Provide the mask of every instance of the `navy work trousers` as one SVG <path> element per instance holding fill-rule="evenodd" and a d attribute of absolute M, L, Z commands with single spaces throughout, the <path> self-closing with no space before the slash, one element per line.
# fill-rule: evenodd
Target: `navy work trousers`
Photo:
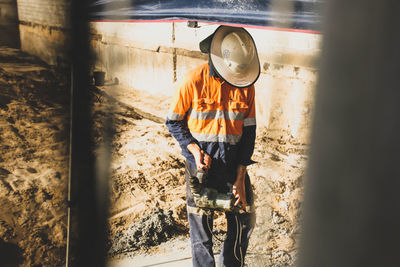
<path fill-rule="evenodd" d="M 191 175 L 195 175 L 195 166 L 190 166 L 193 164 L 187 163 L 185 172 L 187 187 L 187 205 L 190 234 L 193 267 L 215 267 L 215 262 L 212 247 L 213 246 L 212 239 L 213 215 L 212 212 L 203 210 L 196 207 L 188 184 L 188 180 Z M 227 234 L 218 261 L 219 267 L 236 267 L 244 266 L 244 260 L 250 236 L 255 225 L 255 213 L 253 208 L 251 213 L 241 213 L 225 212 L 227 223 Z M 253 193 L 248 175 L 246 173 L 246 198 L 248 205 L 254 206 Z"/>

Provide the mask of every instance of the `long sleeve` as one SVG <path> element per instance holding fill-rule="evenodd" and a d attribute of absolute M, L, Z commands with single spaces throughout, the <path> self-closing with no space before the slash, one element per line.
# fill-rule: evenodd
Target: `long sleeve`
<path fill-rule="evenodd" d="M 251 160 L 252 155 L 254 151 L 254 147 L 256 135 L 256 128 L 255 105 L 255 95 L 254 86 L 253 84 L 250 91 L 249 89 L 248 101 L 248 105 L 249 109 L 245 116 L 243 126 L 243 131 L 241 139 L 238 144 L 238 163 L 245 166 L 255 163 L 255 161 Z"/>
<path fill-rule="evenodd" d="M 186 156 L 191 156 L 190 152 L 187 149 L 187 145 L 192 142 L 197 142 L 197 140 L 193 137 L 188 128 L 185 118 L 187 111 L 191 108 L 192 96 L 192 85 L 190 81 L 186 81 L 180 86 L 176 92 L 170 107 L 166 122 L 166 125 L 169 131 L 178 142 L 182 149 L 183 154 Z"/>

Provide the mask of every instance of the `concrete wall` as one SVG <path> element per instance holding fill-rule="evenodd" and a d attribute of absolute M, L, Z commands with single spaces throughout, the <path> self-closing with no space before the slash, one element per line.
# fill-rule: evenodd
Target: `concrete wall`
<path fill-rule="evenodd" d="M 107 79 L 118 77 L 120 82 L 133 88 L 167 96 L 171 96 L 176 88 L 179 81 L 187 71 L 206 61 L 208 57 L 199 51 L 198 43 L 214 31 L 218 25 L 206 24 L 199 24 L 200 28 L 190 28 L 184 23 L 131 23 L 109 22 L 97 22 L 91 24 L 92 35 L 92 46 L 98 58 L 95 68 L 106 71 Z M 259 52 L 262 69 L 260 77 L 256 84 L 257 117 L 258 125 L 262 127 L 266 127 L 271 138 L 280 138 L 284 136 L 296 143 L 308 143 L 313 96 L 316 79 L 315 61 L 319 54 L 320 35 L 307 33 L 279 31 L 260 29 L 248 29 L 255 40 Z"/>
<path fill-rule="evenodd" d="M 24 51 L 37 56 L 49 64 L 53 65 L 57 63 L 57 61 L 66 59 L 67 48 L 69 40 L 69 20 L 70 2 L 66 0 L 17 0 L 18 8 L 18 13 L 20 24 L 21 49 Z"/>
<path fill-rule="evenodd" d="M 16 0 L 0 0 L 0 45 L 3 45 L 15 48 L 19 48 L 20 44 L 19 39 L 18 20 L 17 5 Z"/>

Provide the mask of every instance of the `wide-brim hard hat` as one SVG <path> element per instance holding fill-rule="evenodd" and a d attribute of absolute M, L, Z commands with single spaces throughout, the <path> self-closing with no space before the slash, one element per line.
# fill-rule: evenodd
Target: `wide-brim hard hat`
<path fill-rule="evenodd" d="M 255 83 L 260 74 L 260 65 L 257 50 L 253 39 L 249 33 L 243 28 L 226 26 L 221 26 L 213 33 L 209 50 L 211 62 L 217 74 L 227 82 L 233 86 L 241 88 L 248 87 Z"/>

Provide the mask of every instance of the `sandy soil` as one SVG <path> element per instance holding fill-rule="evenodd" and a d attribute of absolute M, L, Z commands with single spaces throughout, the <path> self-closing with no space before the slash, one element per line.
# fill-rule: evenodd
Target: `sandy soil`
<path fill-rule="evenodd" d="M 112 243 L 121 239 L 123 232 L 128 233 L 131 226 L 156 208 L 171 211 L 178 231 L 171 236 L 184 234 L 187 238 L 187 220 L 185 206 L 184 161 L 177 143 L 169 133 L 163 124 L 169 105 L 170 98 L 149 95 L 143 92 L 116 85 L 109 85 L 99 88 L 99 93 L 103 95 L 103 100 L 97 103 L 98 108 L 106 103 L 105 99 L 113 100 L 116 131 L 113 156 L 113 170 L 111 200 L 111 215 L 110 222 Z M 257 198 L 257 226 L 249 247 L 249 266 L 292 266 L 296 259 L 300 212 L 303 187 L 303 177 L 306 160 L 307 145 L 294 142 L 289 135 L 283 134 L 278 138 L 270 136 L 269 132 L 261 128 L 257 132 L 256 148 L 253 157 L 258 163 L 248 167 Z M 118 259 L 129 258 L 139 259 L 147 255 L 175 254 L 156 247 L 141 249 L 132 245 L 124 246 L 124 250 L 120 249 Z M 217 214 L 214 226 L 221 238 L 226 228 L 223 214 Z M 221 247 L 220 242 L 215 241 L 214 251 L 218 253 Z M 139 242 L 136 238 L 128 238 L 125 243 Z M 170 246 L 174 246 L 175 241 L 171 241 Z M 112 256 L 118 254 L 114 249 Z"/>
<path fill-rule="evenodd" d="M 0 48 L 0 136 L 2 152 L 0 156 L 0 251 L 7 253 L 10 266 L 62 266 L 65 260 L 66 228 L 66 187 L 68 171 L 68 142 L 69 96 L 66 76 L 62 71 L 50 68 L 34 58 L 12 49 Z M 95 142 L 101 141 L 103 123 L 108 111 L 112 110 L 115 131 L 113 143 L 110 188 L 109 247 L 110 257 L 115 260 L 146 258 L 156 255 L 177 255 L 181 252 L 187 257 L 189 242 L 185 202 L 184 161 L 177 143 L 169 133 L 163 123 L 168 109 L 170 99 L 162 96 L 154 96 L 122 86 L 110 83 L 93 89 L 94 109 L 93 114 Z M 258 129 L 256 148 L 253 159 L 260 162 L 249 167 L 249 173 L 256 193 L 257 225 L 249 246 L 248 266 L 292 266 L 296 258 L 304 170 L 306 159 L 307 145 L 297 143 L 284 133 L 280 137 L 272 136 L 264 129 Z M 225 227 L 223 215 L 217 214 L 214 226 L 219 237 L 223 237 Z M 215 252 L 220 251 L 220 242 L 215 243 Z"/>
<path fill-rule="evenodd" d="M 0 167 L 0 250 L 3 255 L 1 264 L 8 266 L 58 266 L 63 264 L 65 256 L 66 232 L 66 185 L 68 165 L 67 142 L 68 138 L 68 86 L 62 73 L 48 67 L 36 59 L 15 50 L 0 47 L 0 136 L 1 144 Z"/>
<path fill-rule="evenodd" d="M 140 243 L 141 247 L 137 245 L 114 247 L 129 229 L 141 219 L 144 226 L 147 218 L 152 219 L 146 215 L 159 210 L 159 215 L 170 210 L 175 230 L 171 231 L 171 236 L 187 233 L 184 175 L 184 160 L 180 153 L 180 148 L 166 129 L 163 116 L 169 100 L 149 96 L 142 92 L 119 86 L 109 85 L 95 89 L 96 100 L 94 112 L 95 128 L 99 130 L 106 114 L 105 110 L 112 109 L 115 132 L 113 146 L 112 177 L 110 185 L 110 243 L 112 256 L 124 252 L 152 248 L 144 242 L 132 236 L 125 243 Z M 147 242 L 157 244 L 161 241 L 153 240 L 150 233 Z M 168 226 L 163 219 L 164 227 Z M 101 136 L 100 132 L 96 135 Z"/>

